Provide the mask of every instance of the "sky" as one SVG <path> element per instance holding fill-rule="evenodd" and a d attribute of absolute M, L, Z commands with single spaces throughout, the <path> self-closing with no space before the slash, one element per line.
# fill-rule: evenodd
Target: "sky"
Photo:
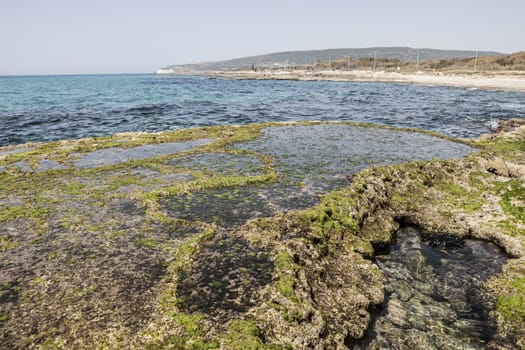
<path fill-rule="evenodd" d="M 134 73 L 149 73 L 168 65 L 220 60 L 282 51 L 339 48 L 354 48 L 384 46 L 408 46 L 416 48 L 483 50 L 511 53 L 525 50 L 525 0 L 442 0 L 438 1 L 396 0 L 355 1 L 351 0 L 263 0 L 259 1 L 239 0 L 0 0 L 0 75 Z"/>

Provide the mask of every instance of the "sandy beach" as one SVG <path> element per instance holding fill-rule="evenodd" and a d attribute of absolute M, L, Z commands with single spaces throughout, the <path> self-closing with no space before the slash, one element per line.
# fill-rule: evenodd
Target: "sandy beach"
<path fill-rule="evenodd" d="M 202 74 L 207 76 L 234 79 L 291 80 L 321 80 L 344 81 L 381 82 L 407 83 L 442 86 L 450 86 L 471 88 L 525 91 L 525 74 L 522 72 L 506 73 L 474 73 L 470 74 L 434 73 L 405 73 L 378 71 L 353 70 L 349 71 L 333 70 L 322 70 L 318 71 L 298 70 L 287 71 L 267 70 L 255 71 L 248 70 L 244 71 L 223 71 L 207 72 Z"/>

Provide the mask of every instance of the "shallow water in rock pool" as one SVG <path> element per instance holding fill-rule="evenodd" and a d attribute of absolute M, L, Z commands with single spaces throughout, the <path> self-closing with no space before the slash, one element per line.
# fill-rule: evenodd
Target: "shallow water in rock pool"
<path fill-rule="evenodd" d="M 385 302 L 372 312 L 375 316 L 364 339 L 353 345 L 353 349 L 485 349 L 492 336 L 493 326 L 489 317 L 489 311 L 494 309 L 496 298 L 482 288 L 483 282 L 499 271 L 506 260 L 505 254 L 495 244 L 474 240 L 457 238 L 445 235 L 422 236 L 415 228 L 405 228 L 398 232 L 397 241 L 391 248 L 390 254 L 377 258 L 377 263 L 387 279 L 385 286 Z"/>
<path fill-rule="evenodd" d="M 316 205 L 321 195 L 349 184 L 347 176 L 366 167 L 399 163 L 403 162 L 444 158 L 460 158 L 474 150 L 469 146 L 430 136 L 422 133 L 390 130 L 370 127 L 360 127 L 344 124 L 320 124 L 307 126 L 297 125 L 270 127 L 264 129 L 261 137 L 252 141 L 239 143 L 234 145 L 235 150 L 247 150 L 270 156 L 275 160 L 275 169 L 280 177 L 279 181 L 238 188 L 224 188 L 208 190 L 165 198 L 160 203 L 174 216 L 182 219 L 212 223 L 225 227 L 242 225 L 249 219 L 272 216 L 279 212 L 296 209 L 304 209 Z M 233 169 L 237 174 L 248 175 L 261 174 L 263 169 L 257 159 L 244 156 L 233 156 L 217 155 L 215 161 L 210 161 L 211 154 L 198 154 L 168 162 L 170 166 L 190 169 L 194 171 L 203 171 L 203 161 L 207 172 L 230 175 Z"/>

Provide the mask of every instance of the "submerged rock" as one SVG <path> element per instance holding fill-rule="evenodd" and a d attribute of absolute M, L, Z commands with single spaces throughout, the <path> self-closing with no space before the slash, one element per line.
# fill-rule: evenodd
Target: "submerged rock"
<path fill-rule="evenodd" d="M 489 312 L 494 310 L 497 296 L 484 289 L 483 284 L 488 278 L 498 273 L 507 258 L 501 250 L 493 244 L 479 241 L 463 240 L 453 236 L 443 235 L 428 235 L 422 240 L 418 231 L 409 227 L 398 231 L 396 241 L 388 255 L 378 257 L 377 263 L 386 278 L 385 287 L 387 296 L 383 305 L 374 312 L 376 316 L 367 332 L 367 336 L 358 343 L 361 349 L 412 349 L 417 348 L 434 349 L 485 349 L 494 336 L 496 328 L 494 320 L 489 320 Z"/>
<path fill-rule="evenodd" d="M 126 162 L 133 160 L 140 160 L 160 156 L 184 152 L 198 146 L 208 144 L 214 141 L 213 139 L 198 139 L 193 141 L 152 144 L 128 148 L 115 147 L 102 149 L 84 154 L 71 154 L 70 159 L 77 169 L 84 169 L 97 167 L 107 165 L 113 165 Z"/>

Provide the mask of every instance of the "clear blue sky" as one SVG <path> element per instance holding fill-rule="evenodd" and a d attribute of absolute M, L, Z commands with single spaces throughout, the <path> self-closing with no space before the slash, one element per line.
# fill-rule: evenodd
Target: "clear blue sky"
<path fill-rule="evenodd" d="M 350 0 L 263 0 L 259 1 L 235 0 L 0 0 L 0 75 L 21 74 L 120 73 L 152 72 L 157 68 L 168 65 L 224 59 L 289 50 L 383 46 L 403 46 L 450 49 L 491 50 L 510 53 L 525 50 L 525 0 L 441 0 L 437 1 L 403 0 L 354 1 Z"/>

